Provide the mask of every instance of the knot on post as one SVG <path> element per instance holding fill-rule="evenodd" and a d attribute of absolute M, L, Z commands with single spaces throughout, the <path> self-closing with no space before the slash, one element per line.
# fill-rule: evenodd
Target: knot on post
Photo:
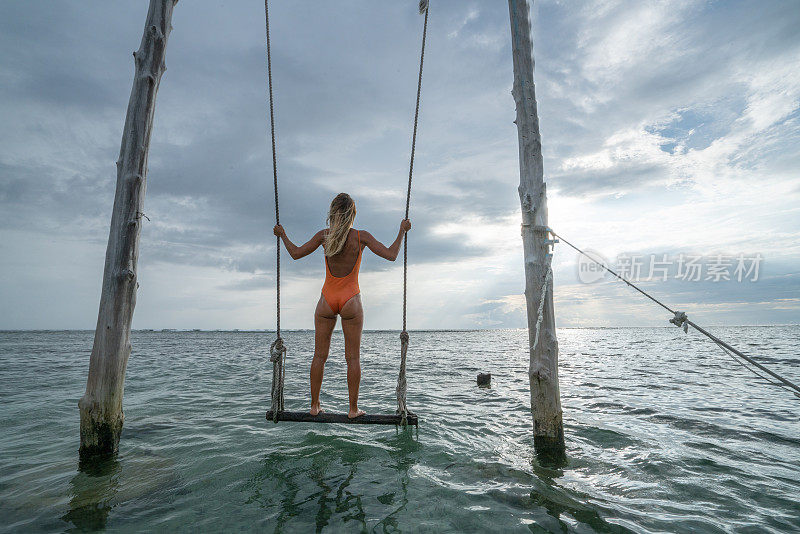
<path fill-rule="evenodd" d="M 685 312 L 676 311 L 673 318 L 669 320 L 669 322 L 679 327 L 682 327 L 685 333 L 688 332 L 688 318 Z"/>
<path fill-rule="evenodd" d="M 552 381 L 552 375 L 551 371 L 548 367 L 544 366 L 539 363 L 533 368 L 529 369 L 529 377 L 538 381 L 539 382 L 548 382 Z"/>
<path fill-rule="evenodd" d="M 273 422 L 277 423 L 278 419 L 278 412 L 284 410 L 284 369 L 285 357 L 287 350 L 281 337 L 279 337 L 270 345 L 270 359 L 273 363 L 273 372 L 271 394 Z"/>

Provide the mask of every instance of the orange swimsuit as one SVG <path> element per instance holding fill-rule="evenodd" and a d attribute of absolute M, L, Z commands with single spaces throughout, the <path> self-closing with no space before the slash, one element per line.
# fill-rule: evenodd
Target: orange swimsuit
<path fill-rule="evenodd" d="M 356 262 L 350 273 L 343 277 L 337 277 L 332 274 L 329 268 L 328 263 L 327 256 L 325 256 L 326 275 L 324 284 L 322 288 L 322 293 L 323 297 L 334 313 L 339 314 L 345 303 L 360 292 L 358 281 L 358 276 L 362 254 L 360 242 L 360 234 L 357 230 L 358 242 L 358 254 Z"/>

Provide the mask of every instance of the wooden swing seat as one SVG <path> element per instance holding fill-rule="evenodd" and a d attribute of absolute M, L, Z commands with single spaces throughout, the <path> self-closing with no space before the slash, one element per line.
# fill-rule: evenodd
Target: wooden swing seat
<path fill-rule="evenodd" d="M 401 416 L 398 414 L 366 414 L 352 419 L 345 413 L 340 413 L 322 412 L 315 416 L 303 411 L 279 411 L 277 420 L 285 422 L 320 423 L 370 424 L 385 425 L 401 425 Z M 407 423 L 411 426 L 418 426 L 418 419 L 417 414 L 407 413 Z M 271 410 L 266 412 L 266 418 L 269 422 L 273 420 L 273 413 Z"/>

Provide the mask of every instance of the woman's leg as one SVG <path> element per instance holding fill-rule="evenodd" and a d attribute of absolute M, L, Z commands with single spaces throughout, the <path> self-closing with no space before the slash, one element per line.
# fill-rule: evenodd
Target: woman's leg
<path fill-rule="evenodd" d="M 332 333 L 336 323 L 336 315 L 331 309 L 323 297 L 321 296 L 315 311 L 315 349 L 310 372 L 311 394 L 311 404 L 310 415 L 317 415 L 321 410 L 319 399 L 324 370 L 324 366 L 328 356 L 331 340 Z"/>
<path fill-rule="evenodd" d="M 345 303 L 340 312 L 342 319 L 342 326 L 345 342 L 345 355 L 347 366 L 347 378 L 349 398 L 349 410 L 348 417 L 353 418 L 365 414 L 363 410 L 358 410 L 358 397 L 361 373 L 360 364 L 360 347 L 363 324 L 363 312 L 360 294 L 353 297 Z"/>

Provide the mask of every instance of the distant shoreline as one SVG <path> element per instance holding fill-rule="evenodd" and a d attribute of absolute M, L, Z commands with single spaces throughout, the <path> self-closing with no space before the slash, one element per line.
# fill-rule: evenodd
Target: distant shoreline
<path fill-rule="evenodd" d="M 269 333 L 274 334 L 276 330 L 246 329 L 177 329 L 166 328 L 162 329 L 131 329 L 135 333 Z M 626 329 L 674 329 L 674 325 L 659 325 L 657 326 L 591 326 L 569 327 L 557 327 L 557 330 L 592 330 L 605 329 L 609 330 Z M 512 331 L 523 330 L 527 328 L 477 328 L 455 329 L 449 328 L 445 329 L 409 329 L 409 332 L 465 332 L 488 331 Z M 711 328 L 758 328 L 781 327 L 798 327 L 800 323 L 790 323 L 786 324 L 766 324 L 760 325 L 748 324 L 744 325 L 740 324 L 723 325 L 717 324 L 702 325 Z M 71 332 L 94 332 L 94 329 L 0 329 L 0 333 L 26 332 L 30 333 Z M 400 329 L 365 329 L 364 333 L 399 333 Z M 314 332 L 314 329 L 283 329 L 284 332 Z"/>

